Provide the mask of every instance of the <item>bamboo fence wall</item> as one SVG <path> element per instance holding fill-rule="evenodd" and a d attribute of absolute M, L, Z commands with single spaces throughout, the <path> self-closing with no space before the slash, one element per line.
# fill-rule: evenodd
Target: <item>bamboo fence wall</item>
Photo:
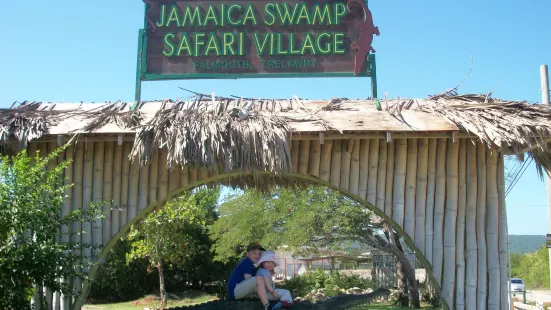
<path fill-rule="evenodd" d="M 428 262 L 427 271 L 437 282 L 443 297 L 451 309 L 507 309 L 506 285 L 507 227 L 504 193 L 503 154 L 480 143 L 473 143 L 470 139 L 426 138 L 401 138 L 388 142 L 378 136 L 370 138 L 339 140 L 292 140 L 293 172 L 318 179 L 353 195 L 359 200 L 368 202 L 391 219 L 407 234 L 406 242 L 415 246 L 422 262 Z M 114 204 L 103 209 L 105 219 L 82 226 L 88 232 L 80 236 L 82 242 L 106 246 L 118 232 L 127 230 L 141 211 L 166 198 L 171 191 L 201 183 L 201 180 L 216 175 L 204 168 L 190 167 L 177 167 L 172 170 L 166 168 L 166 149 L 154 154 L 150 163 L 142 167 L 128 160 L 132 142 L 88 142 L 81 138 L 78 143 L 70 147 L 62 157 L 73 162 L 66 171 L 66 182 L 74 183 L 66 203 L 65 212 L 79 208 L 85 208 L 92 202 L 112 199 Z M 70 309 L 70 303 L 67 297 L 47 291 L 50 305 L 55 305 L 55 309 Z M 29 149 L 43 152 L 56 146 L 49 143 L 30 143 Z M 81 255 L 96 260 L 101 253 L 84 250 Z M 78 230 L 78 223 L 69 229 Z M 80 288 L 82 283 L 75 282 L 75 286 Z"/>

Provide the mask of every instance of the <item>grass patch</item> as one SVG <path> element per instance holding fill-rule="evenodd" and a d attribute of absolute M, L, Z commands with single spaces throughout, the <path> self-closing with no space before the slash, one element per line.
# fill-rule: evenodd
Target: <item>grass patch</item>
<path fill-rule="evenodd" d="M 127 302 L 108 304 L 88 304 L 84 306 L 83 310 L 110 310 L 114 309 L 121 310 L 134 310 L 138 309 L 142 310 L 146 307 L 151 308 L 160 308 L 160 297 L 156 295 L 149 295 L 137 300 Z M 175 307 L 186 306 L 208 302 L 209 301 L 218 299 L 216 296 L 210 295 L 200 292 L 187 292 L 180 294 L 169 294 L 167 307 Z"/>

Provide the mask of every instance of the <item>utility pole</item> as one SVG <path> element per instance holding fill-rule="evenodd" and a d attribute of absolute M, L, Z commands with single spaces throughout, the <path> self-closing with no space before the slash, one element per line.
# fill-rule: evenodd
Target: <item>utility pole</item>
<path fill-rule="evenodd" d="M 549 88 L 548 69 L 548 65 L 541 65 L 540 68 L 541 85 L 542 99 L 542 104 L 545 105 L 550 106 L 550 95 Z M 548 199 L 548 234 L 551 234 L 551 176 L 549 175 L 550 171 L 546 174 L 547 197 Z M 551 248 L 547 247 L 550 255 L 549 261 L 550 265 L 550 269 L 549 271 L 551 276 Z M 551 282 L 550 285 L 551 288 Z"/>

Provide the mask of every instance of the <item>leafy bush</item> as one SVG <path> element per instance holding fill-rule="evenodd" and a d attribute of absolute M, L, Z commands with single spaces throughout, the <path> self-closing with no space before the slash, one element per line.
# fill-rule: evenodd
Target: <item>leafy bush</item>
<path fill-rule="evenodd" d="M 318 269 L 316 270 L 310 271 L 298 277 L 285 281 L 282 287 L 291 291 L 294 297 L 301 297 L 306 295 L 315 289 L 324 289 L 324 293 L 329 297 L 341 294 L 341 290 L 356 287 L 363 289 L 372 288 L 372 280 L 362 278 L 356 275 L 347 275 L 340 273 L 337 271 L 328 272 Z"/>
<path fill-rule="evenodd" d="M 532 289 L 536 289 L 540 288 L 545 289 L 549 289 L 549 254 L 548 250 L 544 245 L 535 252 L 534 253 L 520 254 L 511 254 L 511 266 L 512 276 L 520 278 L 525 281 L 527 288 Z"/>

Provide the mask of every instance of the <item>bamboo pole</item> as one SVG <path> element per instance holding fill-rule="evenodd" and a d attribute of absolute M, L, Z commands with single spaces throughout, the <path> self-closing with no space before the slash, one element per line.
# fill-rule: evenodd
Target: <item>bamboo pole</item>
<path fill-rule="evenodd" d="M 182 167 L 181 176 L 181 185 L 182 187 L 186 187 L 190 184 L 189 179 L 189 168 L 188 166 L 184 166 Z M 219 169 L 219 170 L 217 170 L 217 175 L 219 171 L 224 171 Z"/>
<path fill-rule="evenodd" d="M 144 209 L 148 206 L 149 184 L 149 176 L 150 172 L 151 158 L 148 158 L 147 162 L 142 166 L 139 167 L 138 196 L 138 204 L 137 208 L 139 212 Z M 139 164 L 138 160 L 135 161 Z"/>
<path fill-rule="evenodd" d="M 72 200 L 72 210 L 83 210 L 83 188 L 84 166 L 84 157 L 85 155 L 84 142 L 79 142 L 75 146 L 74 181 Z M 78 254 L 82 255 L 82 222 L 74 221 L 72 224 L 72 240 L 74 244 L 78 244 L 79 248 L 76 250 Z M 78 278 L 74 278 L 74 288 L 75 292 L 79 292 L 82 287 L 82 279 Z M 80 267 L 76 272 L 81 272 Z"/>
<path fill-rule="evenodd" d="M 425 256 L 430 263 L 433 263 L 432 259 L 433 253 L 433 242 L 434 234 L 433 230 L 434 226 L 434 204 L 435 198 L 436 176 L 436 163 L 437 145 L 438 139 L 429 139 L 428 144 L 428 151 L 427 174 L 427 189 L 426 206 L 425 215 L 426 219 L 425 224 Z"/>
<path fill-rule="evenodd" d="M 350 179 L 349 183 L 350 191 L 353 195 L 358 195 L 359 191 L 360 171 L 359 167 L 360 165 L 360 156 L 361 140 L 355 140 L 352 151 L 351 162 L 350 175 Z"/>
<path fill-rule="evenodd" d="M 442 285 L 443 255 L 443 236 L 444 214 L 445 205 L 446 183 L 446 161 L 447 139 L 441 137 L 438 141 L 437 151 L 436 172 L 435 200 L 433 226 L 434 235 L 433 242 L 433 275 L 439 285 Z"/>
<path fill-rule="evenodd" d="M 196 165 L 193 165 L 190 169 L 190 175 L 191 183 L 194 184 L 198 182 L 198 169 Z"/>
<path fill-rule="evenodd" d="M 130 142 L 123 142 L 123 155 L 122 162 L 123 160 L 122 170 L 121 193 L 121 199 L 120 222 L 120 227 L 122 227 L 130 220 L 128 216 L 129 210 L 129 188 L 130 184 L 129 179 L 130 175 L 131 163 L 129 157 L 131 151 L 132 145 Z"/>
<path fill-rule="evenodd" d="M 377 177 L 376 200 L 376 204 L 377 208 L 384 212 L 385 210 L 385 187 L 387 163 L 387 152 L 388 154 L 387 146 L 387 142 L 384 140 L 379 140 L 379 147 L 378 170 Z"/>
<path fill-rule="evenodd" d="M 446 300 L 447 304 L 453 307 L 454 303 L 456 260 L 456 226 L 458 202 L 458 164 L 459 148 L 460 144 L 456 141 L 454 142 L 450 140 L 447 146 L 446 171 L 446 187 L 444 235 L 444 251 L 442 287 L 442 297 Z"/>
<path fill-rule="evenodd" d="M 149 176 L 149 186 L 148 205 L 151 205 L 157 202 L 158 183 L 159 169 L 159 153 L 158 151 L 154 151 L 151 158 Z"/>
<path fill-rule="evenodd" d="M 425 236 L 426 208 L 427 186 L 428 162 L 429 143 L 427 138 L 422 138 L 418 140 L 419 144 L 418 149 L 417 175 L 415 199 L 415 246 L 423 253 L 425 253 Z"/>
<path fill-rule="evenodd" d="M 354 141 L 352 140 L 342 140 L 341 151 L 341 173 L 339 185 L 341 189 L 349 190 L 350 172 L 350 163 L 352 150 Z"/>
<path fill-rule="evenodd" d="M 74 166 L 74 154 L 73 147 L 70 146 L 66 148 L 65 155 L 65 159 L 68 163 L 67 167 L 64 174 L 64 186 L 67 188 L 65 192 L 65 202 L 64 206 L 62 210 L 62 217 L 65 217 L 71 212 L 73 195 L 72 191 L 73 187 L 68 187 L 73 184 L 74 176 L 73 178 Z M 68 225 L 62 226 L 62 230 L 61 243 L 69 243 L 70 241 L 72 227 Z M 61 310 L 69 310 L 70 304 L 70 296 L 65 294 L 61 294 L 60 301 L 61 302 L 60 307 Z M 62 279 L 63 282 L 67 281 L 67 279 Z"/>
<path fill-rule="evenodd" d="M 508 291 L 507 284 L 508 280 L 507 271 L 508 249 L 508 239 L 507 218 L 506 207 L 504 173 L 504 154 L 500 153 L 498 161 L 498 184 L 499 206 L 499 248 L 500 272 L 500 298 L 501 308 L 505 308 L 509 304 L 508 297 Z"/>
<path fill-rule="evenodd" d="M 296 140 L 293 140 L 292 143 L 291 153 L 291 157 L 292 163 L 291 161 L 292 167 L 292 171 L 293 173 L 297 173 L 298 172 L 299 154 L 300 145 L 300 141 Z"/>
<path fill-rule="evenodd" d="M 119 230 L 121 210 L 122 210 L 122 199 L 121 194 L 123 163 L 123 145 L 116 144 L 114 152 L 113 175 L 113 203 L 111 223 L 111 237 L 113 237 Z"/>
<path fill-rule="evenodd" d="M 385 197 L 385 213 L 388 217 L 393 218 L 393 191 L 394 177 L 395 155 L 395 147 L 394 142 L 387 143 L 387 163 L 386 174 Z"/>
<path fill-rule="evenodd" d="M 334 186 L 340 187 L 341 167 L 341 151 L 342 141 L 337 141 L 333 143 L 331 159 L 330 183 Z"/>
<path fill-rule="evenodd" d="M 138 203 L 140 171 L 140 164 L 138 159 L 134 159 L 130 164 L 129 181 L 129 186 L 128 209 L 128 216 L 127 220 L 130 221 L 137 215 L 138 211 Z"/>
<path fill-rule="evenodd" d="M 309 174 L 316 177 L 320 177 L 320 167 L 321 149 L 321 145 L 319 141 L 314 140 L 312 141 L 311 142 L 310 148 L 309 169 Z"/>
<path fill-rule="evenodd" d="M 402 228 L 404 224 L 404 209 L 405 201 L 404 197 L 405 191 L 406 167 L 407 161 L 407 139 L 396 139 L 395 146 L 395 162 L 394 175 L 393 198 L 393 206 L 392 219 Z"/>
<path fill-rule="evenodd" d="M 114 146 L 114 142 L 106 142 L 104 148 L 104 165 L 103 169 L 104 173 L 103 190 L 103 201 L 113 201 L 113 162 L 115 149 Z M 103 210 L 103 214 L 104 218 L 102 224 L 103 231 L 102 232 L 102 238 L 103 236 L 102 244 L 105 245 L 110 241 L 112 235 L 111 232 L 111 220 L 113 205 L 112 203 L 108 203 L 102 206 Z"/>
<path fill-rule="evenodd" d="M 486 232 L 487 248 L 488 270 L 488 309 L 500 309 L 500 281 L 501 283 L 498 240 L 499 220 L 499 204 L 498 189 L 497 185 L 498 181 L 497 170 L 497 159 L 498 155 L 496 149 L 493 148 L 486 153 L 486 160 L 487 168 L 486 172 L 487 176 L 487 228 Z"/>
<path fill-rule="evenodd" d="M 167 150 L 168 149 L 164 148 L 159 150 L 159 186 L 157 200 L 158 201 L 162 200 L 166 198 L 168 193 L 168 180 L 167 157 Z M 197 181 L 197 169 L 195 166 L 195 181 Z"/>
<path fill-rule="evenodd" d="M 101 203 L 103 199 L 104 166 L 104 150 L 105 152 L 104 142 L 94 142 L 93 165 L 92 202 L 95 206 Z M 92 234 L 93 246 L 101 246 L 103 243 L 103 238 L 102 233 L 103 229 L 102 224 L 102 219 L 95 219 L 93 225 Z M 100 254 L 100 250 L 95 248 L 92 251 L 94 259 Z"/>
<path fill-rule="evenodd" d="M 466 222 L 465 226 L 466 234 L 466 272 L 465 309 L 476 309 L 477 301 L 477 276 L 478 272 L 477 253 L 477 224 L 476 226 L 477 214 L 476 207 L 478 193 L 477 190 L 478 186 L 477 165 L 477 148 L 475 143 L 469 141 L 467 145 L 467 169 L 466 173 L 467 183 L 466 210 Z"/>
<path fill-rule="evenodd" d="M 457 266 L 456 275 L 456 291 L 455 302 L 457 310 L 465 309 L 465 232 L 466 208 L 467 190 L 466 177 L 467 169 L 466 165 L 467 159 L 467 139 L 460 139 L 458 177 L 459 177 L 458 184 L 458 199 L 457 220 L 456 243 L 456 262 Z"/>
<path fill-rule="evenodd" d="M 169 171 L 169 193 L 175 190 L 180 188 L 181 176 L 181 166 L 175 164 L 173 169 Z M 207 171 L 207 179 L 208 177 L 208 169 Z"/>
<path fill-rule="evenodd" d="M 477 303 L 477 309 L 486 309 L 487 305 L 487 271 L 488 267 L 487 262 L 487 252 L 485 236 L 486 206 L 486 152 L 485 145 L 477 141 L 477 152 L 478 196 L 476 210 L 477 208 L 477 233 L 478 255 L 478 272 Z"/>
<path fill-rule="evenodd" d="M 415 240 L 415 228 L 416 210 L 415 201 L 417 176 L 418 154 L 418 140 L 415 138 L 407 140 L 407 148 L 408 152 L 407 156 L 406 177 L 405 204 L 404 227 L 405 233 L 413 240 Z"/>
<path fill-rule="evenodd" d="M 359 176 L 360 176 L 358 193 L 359 197 L 365 200 L 367 199 L 368 182 L 369 174 L 369 158 L 370 144 L 371 140 L 367 139 L 363 139 L 365 140 L 361 140 L 360 149 L 360 158 L 359 167 L 360 171 Z"/>
<path fill-rule="evenodd" d="M 208 168 L 204 166 L 200 166 L 199 169 L 199 181 L 202 181 L 208 178 Z"/>
<path fill-rule="evenodd" d="M 377 179 L 379 152 L 379 140 L 373 139 L 370 141 L 369 164 L 368 182 L 367 195 L 367 201 L 371 204 L 375 206 L 377 202 Z"/>
<path fill-rule="evenodd" d="M 304 175 L 308 175 L 308 171 L 309 163 L 308 163 L 310 155 L 310 141 L 300 141 L 299 144 L 299 148 L 298 169 L 298 173 Z"/>
<path fill-rule="evenodd" d="M 93 196 L 93 185 L 94 163 L 94 142 L 85 142 L 85 155 L 84 164 L 83 187 L 83 200 L 82 204 L 84 209 L 88 209 L 92 201 Z M 83 226 L 83 231 L 82 240 L 83 244 L 88 245 L 88 246 L 92 244 L 92 224 L 89 222 L 84 222 L 82 226 Z M 82 253 L 83 251 L 83 257 L 86 261 L 90 262 L 91 258 L 91 247 L 84 247 Z M 88 267 L 87 266 L 83 272 L 88 273 Z"/>
<path fill-rule="evenodd" d="M 45 298 L 47 303 L 47 309 L 53 309 L 54 304 L 55 305 L 59 306 L 59 296 L 58 294 L 54 294 L 53 290 L 49 287 L 44 287 Z M 57 165 L 57 157 L 52 158 L 54 159 L 49 160 L 47 166 L 47 170 L 52 171 L 54 170 Z M 53 142 L 51 142 L 47 144 L 47 154 L 44 155 L 49 155 L 56 150 L 57 146 L 57 144 Z"/>
<path fill-rule="evenodd" d="M 329 182 L 330 178 L 331 168 L 331 160 L 333 141 L 331 140 L 329 141 L 324 141 L 324 143 L 322 146 L 321 150 L 320 169 L 320 179 L 321 179 L 326 182 Z"/>

